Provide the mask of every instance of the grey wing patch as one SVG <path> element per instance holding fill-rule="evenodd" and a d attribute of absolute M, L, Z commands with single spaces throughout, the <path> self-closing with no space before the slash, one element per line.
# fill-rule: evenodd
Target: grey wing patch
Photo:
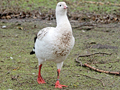
<path fill-rule="evenodd" d="M 52 27 L 46 27 L 48 28 L 44 28 L 38 32 L 37 37 L 39 40 L 43 40 L 41 39 L 45 37 L 44 36 L 48 33 L 51 28 L 54 28 Z"/>

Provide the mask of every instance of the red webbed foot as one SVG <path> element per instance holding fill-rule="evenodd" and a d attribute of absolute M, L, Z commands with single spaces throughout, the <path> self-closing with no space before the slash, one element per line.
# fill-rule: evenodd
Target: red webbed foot
<path fill-rule="evenodd" d="M 42 84 L 46 83 L 42 77 L 38 77 L 37 80 L 38 84 Z"/>
<path fill-rule="evenodd" d="M 68 87 L 66 85 L 62 85 L 58 82 L 60 81 L 58 79 L 55 84 L 55 88 L 57 88 Z"/>

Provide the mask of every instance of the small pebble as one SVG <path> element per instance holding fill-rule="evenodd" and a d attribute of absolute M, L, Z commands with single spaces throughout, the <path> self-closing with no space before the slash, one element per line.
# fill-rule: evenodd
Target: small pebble
<path fill-rule="evenodd" d="M 34 74 L 36 73 L 31 73 Z"/>
<path fill-rule="evenodd" d="M 3 29 L 7 28 L 5 27 L 7 26 L 2 26 Z"/>
<path fill-rule="evenodd" d="M 13 59 L 13 57 L 10 57 L 10 59 Z"/>
<path fill-rule="evenodd" d="M 85 32 L 85 30 L 82 30 L 82 32 Z"/>

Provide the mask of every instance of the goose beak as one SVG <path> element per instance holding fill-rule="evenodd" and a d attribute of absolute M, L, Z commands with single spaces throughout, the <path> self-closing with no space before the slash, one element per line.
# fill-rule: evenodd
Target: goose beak
<path fill-rule="evenodd" d="M 67 4 L 65 7 L 64 5 L 64 9 L 67 9 L 68 8 Z"/>

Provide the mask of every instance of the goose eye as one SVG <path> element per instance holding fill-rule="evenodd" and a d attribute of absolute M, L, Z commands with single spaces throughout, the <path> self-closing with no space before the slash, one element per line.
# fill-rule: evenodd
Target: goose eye
<path fill-rule="evenodd" d="M 59 5 L 60 7 L 62 6 L 60 5 Z"/>

